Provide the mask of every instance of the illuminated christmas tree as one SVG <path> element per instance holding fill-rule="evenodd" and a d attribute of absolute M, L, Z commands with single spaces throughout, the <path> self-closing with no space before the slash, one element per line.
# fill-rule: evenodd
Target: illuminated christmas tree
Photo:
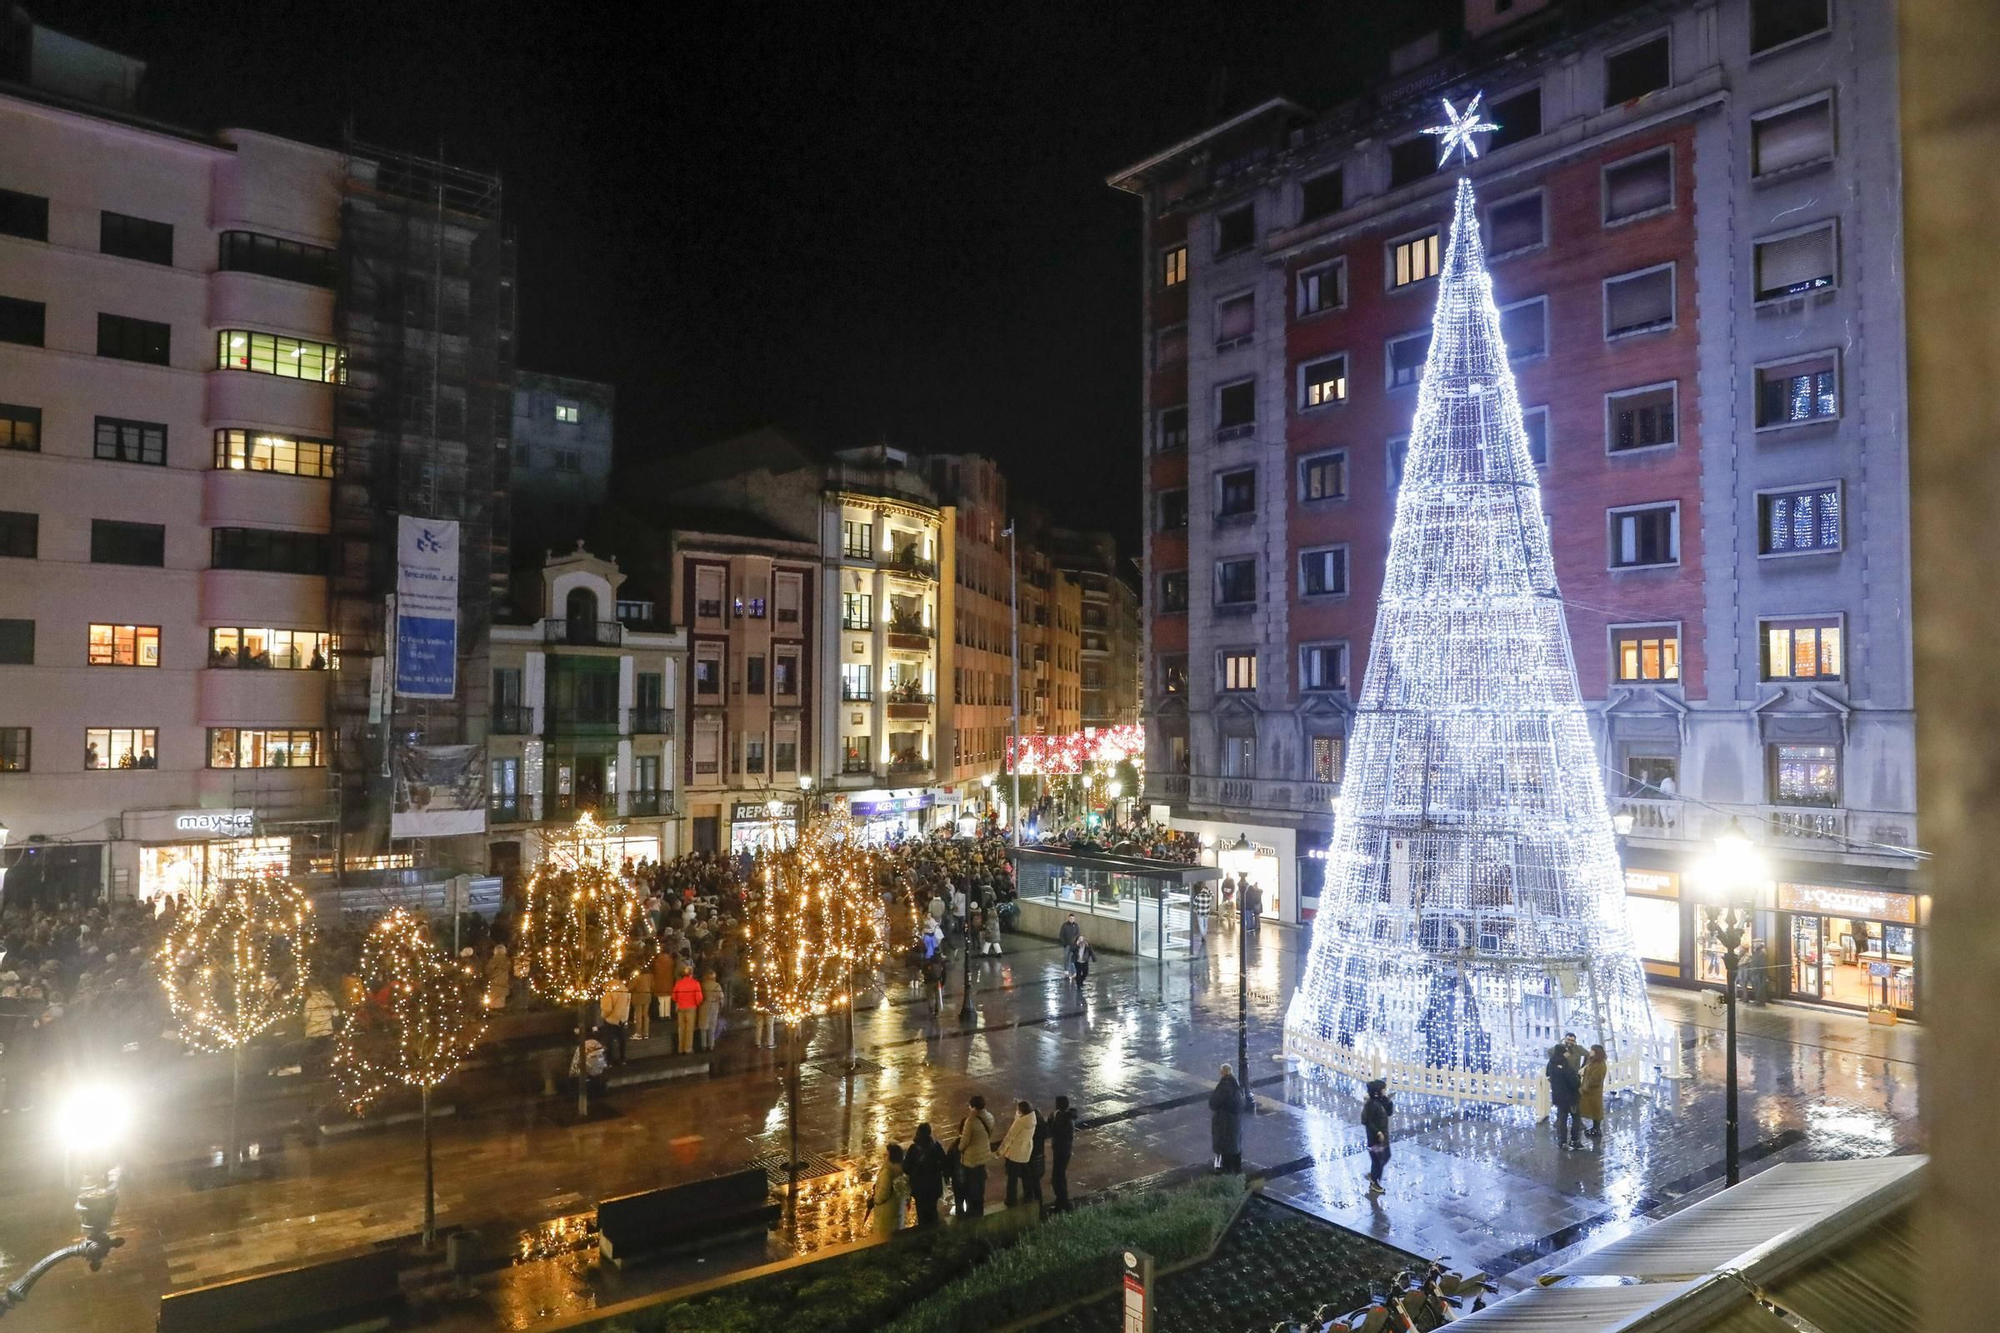
<path fill-rule="evenodd" d="M 1286 1020 L 1286 1053 L 1355 1079 L 1383 1076 L 1408 1089 L 1497 1102 L 1532 1100 L 1548 1050 L 1567 1030 L 1608 1047 L 1614 1087 L 1649 1072 L 1653 1023 L 1627 922 L 1622 877 L 1598 762 L 1580 696 L 1535 473 L 1484 258 L 1472 185 L 1461 177 L 1366 672 L 1353 726 L 1322 898 L 1304 971 Z M 1470 135 L 1482 131 L 1476 97 L 1462 118 L 1447 105 L 1443 152 L 1477 156 Z"/>
<path fill-rule="evenodd" d="M 418 1088 L 421 1100 L 425 1177 L 424 1247 L 430 1248 L 435 1238 L 435 1198 L 431 1128 L 431 1092 L 465 1064 L 484 1034 L 483 979 L 473 969 L 444 954 L 433 941 L 426 920 L 399 907 L 378 920 L 364 942 L 357 974 L 370 998 L 335 1039 L 333 1062 L 334 1080 L 343 1100 L 358 1116 L 394 1084 Z"/>

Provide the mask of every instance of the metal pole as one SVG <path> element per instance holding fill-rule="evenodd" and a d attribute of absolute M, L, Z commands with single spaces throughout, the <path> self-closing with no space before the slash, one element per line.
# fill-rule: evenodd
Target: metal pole
<path fill-rule="evenodd" d="M 973 943 L 970 924 L 971 896 L 968 890 L 966 897 L 966 913 L 961 919 L 964 956 L 964 991 L 958 1016 L 961 1022 L 969 1021 L 974 1017 L 973 998 Z"/>
<path fill-rule="evenodd" d="M 1020 651 L 1019 628 L 1017 537 L 1015 524 L 1010 522 L 1005 531 L 1010 543 L 1010 609 L 1012 648 L 1012 706 L 1011 726 L 1013 742 L 1010 767 L 1012 771 L 1013 832 L 1015 845 L 1020 845 L 1022 824 L 1020 802 Z"/>
<path fill-rule="evenodd" d="M 588 1012 L 590 1001 L 579 1001 L 578 1016 L 577 1081 L 577 1114 L 580 1120 L 588 1116 L 586 1048 L 588 1029 Z"/>
<path fill-rule="evenodd" d="M 424 1184 L 425 1194 L 422 1248 L 427 1252 L 434 1248 L 436 1232 L 435 1213 L 434 1169 L 431 1114 L 431 1088 L 426 1084 L 421 1090 L 422 1136 L 424 1159 Z"/>
<path fill-rule="evenodd" d="M 1727 988 L 1726 1010 L 1725 1137 L 1726 1186 L 1733 1187 L 1740 1182 L 1738 1102 L 1737 1043 L 1737 1003 L 1738 947 L 1741 941 L 1740 927 L 1735 924 L 1733 911 L 1731 924 L 1725 932 L 1723 953 Z"/>
<path fill-rule="evenodd" d="M 232 1050 L 232 1097 L 230 1107 L 226 1173 L 232 1176 L 238 1174 L 241 1155 L 240 1132 L 240 1112 L 243 1078 L 244 1047 L 240 1043 Z"/>
<path fill-rule="evenodd" d="M 1242 904 L 1242 890 L 1238 889 L 1239 976 L 1238 997 L 1238 1075 L 1246 1107 L 1252 1105 L 1247 1060 L 1247 917 Z"/>

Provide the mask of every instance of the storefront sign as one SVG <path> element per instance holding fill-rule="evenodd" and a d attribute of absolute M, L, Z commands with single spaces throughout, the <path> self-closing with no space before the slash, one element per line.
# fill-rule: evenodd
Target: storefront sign
<path fill-rule="evenodd" d="M 857 818 L 883 818 L 916 812 L 931 807 L 935 802 L 934 793 L 925 792 L 916 796 L 852 802 L 850 808 L 852 815 Z"/>
<path fill-rule="evenodd" d="M 451 698 L 455 693 L 459 588 L 459 530 L 457 522 L 399 515 L 395 674 L 395 693 L 406 697 Z"/>
<path fill-rule="evenodd" d="M 1915 896 L 1856 888 L 1803 885 L 1780 882 L 1777 886 L 1779 910 L 1878 920 L 1914 925 L 1917 921 Z"/>
<path fill-rule="evenodd" d="M 247 836 L 253 831 L 254 821 L 253 811 L 249 809 L 217 809 L 181 812 L 174 816 L 173 826 L 176 833 L 205 837 L 234 837 Z"/>
<path fill-rule="evenodd" d="M 799 814 L 798 802 L 780 803 L 778 811 L 774 816 L 769 802 L 737 802 L 732 805 L 731 822 L 763 822 L 777 820 L 796 822 Z"/>
<path fill-rule="evenodd" d="M 1627 868 L 1625 872 L 1626 893 L 1657 897 L 1679 898 L 1680 894 L 1679 873 L 1643 869 Z"/>

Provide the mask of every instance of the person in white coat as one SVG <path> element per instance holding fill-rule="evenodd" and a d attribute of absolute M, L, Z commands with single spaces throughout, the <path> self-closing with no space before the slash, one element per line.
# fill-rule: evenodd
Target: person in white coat
<path fill-rule="evenodd" d="M 1002 1139 L 999 1152 L 1005 1164 L 1006 1206 L 1016 1205 L 1018 1188 L 1020 1202 L 1041 1203 L 1040 1169 L 1041 1121 L 1032 1104 L 1024 1100 L 1017 1103 L 1017 1114 Z"/>

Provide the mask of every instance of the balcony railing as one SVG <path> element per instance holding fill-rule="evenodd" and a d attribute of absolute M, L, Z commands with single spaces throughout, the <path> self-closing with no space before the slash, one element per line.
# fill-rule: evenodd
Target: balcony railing
<path fill-rule="evenodd" d="M 921 556 L 915 548 L 911 547 L 898 552 L 882 563 L 892 572 L 912 577 L 935 581 L 938 576 L 938 568 L 936 563 Z"/>
<path fill-rule="evenodd" d="M 524 705 L 497 705 L 492 708 L 489 729 L 493 735 L 528 735 L 532 729 L 532 709 Z"/>
<path fill-rule="evenodd" d="M 927 772 L 931 767 L 930 762 L 919 755 L 902 754 L 892 757 L 886 770 L 893 775 L 909 774 Z"/>
<path fill-rule="evenodd" d="M 843 683 L 841 691 L 841 698 L 843 702 L 872 702 L 874 695 L 872 688 Z"/>
<path fill-rule="evenodd" d="M 490 823 L 505 823 L 520 822 L 527 818 L 526 811 L 529 807 L 525 801 L 518 798 L 490 800 L 488 814 Z"/>
<path fill-rule="evenodd" d="M 630 733 L 636 735 L 648 735 L 671 736 L 674 731 L 674 716 L 672 710 L 656 706 L 652 707 L 635 707 L 628 710 L 628 725 Z"/>
<path fill-rule="evenodd" d="M 545 716 L 549 730 L 560 731 L 584 728 L 615 728 L 620 720 L 615 704 L 611 706 L 554 706 L 545 709 Z"/>
<path fill-rule="evenodd" d="M 677 813 L 671 793 L 662 791 L 633 791 L 627 795 L 627 814 L 634 816 L 670 816 Z"/>
<path fill-rule="evenodd" d="M 872 629 L 873 625 L 872 617 L 849 616 L 844 614 L 841 621 L 842 630 L 853 631 L 867 631 Z"/>
<path fill-rule="evenodd" d="M 864 775 L 871 774 L 873 770 L 872 762 L 865 758 L 845 758 L 840 769 L 843 775 Z"/>
<path fill-rule="evenodd" d="M 542 622 L 544 644 L 563 644 L 571 646 L 614 647 L 622 644 L 623 628 L 618 621 L 576 620 L 564 618 L 549 618 Z"/>
<path fill-rule="evenodd" d="M 890 647 L 923 650 L 927 650 L 935 636 L 935 629 L 914 618 L 897 617 L 891 621 L 887 629 L 887 642 Z"/>
<path fill-rule="evenodd" d="M 1194 806 L 1215 809 L 1241 809 L 1330 814 L 1332 801 L 1340 794 L 1338 784 L 1301 779 L 1287 780 L 1199 775 L 1150 770 L 1145 775 L 1144 793 L 1148 798 L 1179 800 Z"/>

